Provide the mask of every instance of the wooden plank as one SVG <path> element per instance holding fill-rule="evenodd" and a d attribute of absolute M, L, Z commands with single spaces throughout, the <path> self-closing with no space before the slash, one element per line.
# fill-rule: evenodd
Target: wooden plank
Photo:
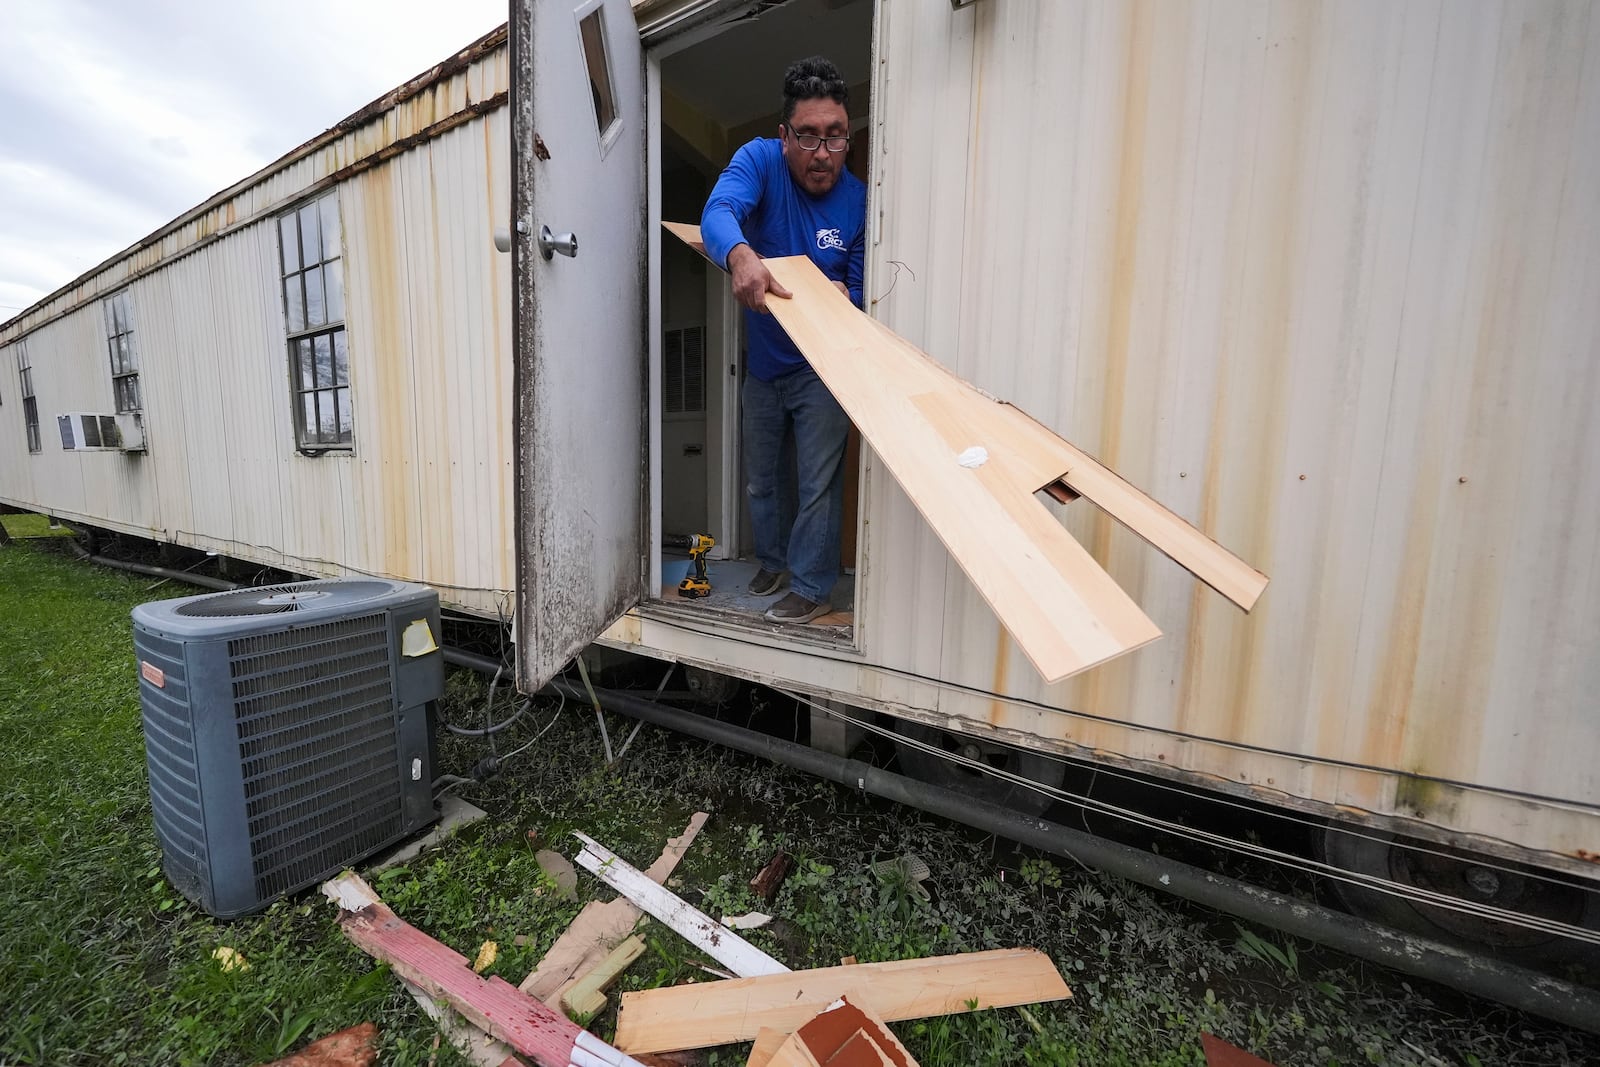
<path fill-rule="evenodd" d="M 744 1067 L 767 1067 L 772 1059 L 787 1040 L 789 1035 L 783 1031 L 764 1026 L 757 1032 L 752 1049 Z"/>
<path fill-rule="evenodd" d="M 663 221 L 661 226 L 678 238 L 707 260 L 720 268 L 707 254 L 698 225 Z"/>
<path fill-rule="evenodd" d="M 519 985 L 518 990 L 554 1006 L 558 1003 L 561 991 L 599 961 L 633 931 L 642 912 L 621 898 L 608 902 L 590 901 L 557 939 L 534 970 Z"/>
<path fill-rule="evenodd" d="M 879 339 L 909 358 L 896 365 L 913 391 L 953 392 L 969 428 L 980 431 L 979 444 L 996 439 L 1007 451 L 1017 481 L 1031 491 L 1045 490 L 1065 504 L 1073 493 L 1087 498 L 1206 584 L 1248 612 L 1269 582 L 1266 577 L 1182 518 L 1012 404 L 985 394 L 875 319 L 861 315 Z M 665 229 L 705 256 L 698 226 L 663 222 Z"/>
<path fill-rule="evenodd" d="M 562 993 L 599 962 L 631 933 L 642 913 L 627 900 L 621 897 L 606 903 L 590 902 L 549 949 L 537 967 L 519 985 L 520 990 L 555 1007 L 559 1006 Z M 658 858 L 645 873 L 652 881 L 663 884 L 709 817 L 706 812 L 696 812 L 682 834 L 669 840 Z"/>
<path fill-rule="evenodd" d="M 636 905 L 671 928 L 715 960 L 742 977 L 786 973 L 787 967 L 639 872 L 595 840 L 580 832 L 573 833 L 585 846 L 576 859 L 579 864 L 626 896 Z"/>
<path fill-rule="evenodd" d="M 586 1033 L 541 1002 L 523 994 L 499 977 L 484 978 L 472 972 L 468 959 L 399 919 L 356 874 L 348 872 L 322 886 L 324 893 L 340 907 L 339 923 L 347 938 L 372 956 L 389 964 L 396 975 L 449 1002 L 468 1021 L 544 1067 L 570 1067 L 576 1048 L 588 1052 L 593 1062 L 621 1066 L 638 1062 Z"/>
<path fill-rule="evenodd" d="M 645 943 L 635 935 L 627 939 L 617 946 L 609 955 L 562 994 L 562 1002 L 573 1015 L 591 1016 L 604 1007 L 606 1000 L 603 990 L 645 951 Z"/>
<path fill-rule="evenodd" d="M 976 436 L 974 442 L 1006 449 L 1009 468 L 1016 472 L 1017 481 L 1030 491 L 1049 490 L 1058 483 L 1088 499 L 1217 592 L 1248 612 L 1269 582 L 1266 577 L 1182 518 L 1014 405 L 984 394 L 876 320 L 868 318 L 884 341 L 926 363 L 927 369 L 944 378 L 946 387 L 936 392 L 949 400 Z"/>
<path fill-rule="evenodd" d="M 1019 475 L 1005 475 L 1003 462 L 971 469 L 962 466 L 941 430 L 910 398 L 924 393 L 951 390 L 950 379 L 931 369 L 932 360 L 912 357 L 906 346 L 883 343 L 881 333 L 805 256 L 765 260 L 775 279 L 794 295 L 790 300 L 770 300 L 768 306 L 1009 632 L 1045 679 L 1052 683 L 1130 651 L 1160 636 L 1159 630 L 1031 493 L 1038 485 L 1019 492 Z"/>
<path fill-rule="evenodd" d="M 869 1005 L 880 1018 L 893 1021 L 969 1011 L 969 1002 L 981 1009 L 1063 999 L 1072 995 L 1048 956 L 1034 949 L 1020 948 L 950 956 L 826 968 L 621 994 L 615 1044 L 629 1053 L 680 1050 L 751 1040 L 765 1027 L 792 1033 L 846 993 L 856 1003 Z"/>

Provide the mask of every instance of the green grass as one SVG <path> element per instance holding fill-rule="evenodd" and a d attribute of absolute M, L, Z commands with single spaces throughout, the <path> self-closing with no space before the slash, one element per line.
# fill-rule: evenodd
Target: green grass
<path fill-rule="evenodd" d="M 15 514 L 0 516 L 0 523 L 13 538 L 61 537 L 72 536 L 72 531 L 63 525 L 52 529 L 46 516 L 38 514 Z"/>
<path fill-rule="evenodd" d="M 489 973 L 519 982 L 584 904 L 610 892 L 580 871 L 577 901 L 562 900 L 534 862 L 538 847 L 574 852 L 569 830 L 582 828 L 641 866 L 700 808 L 714 816 L 676 872 L 676 891 L 714 914 L 760 909 L 778 917 L 748 937 L 794 968 L 1028 944 L 1051 954 L 1077 995 L 1069 1002 L 896 1024 L 923 1065 L 1200 1065 L 1202 1029 L 1287 1064 L 1556 1064 L 1600 1061 L 1600 1044 L 1506 1011 L 1404 985 L 1392 976 L 1074 866 L 1025 853 L 958 827 L 684 737 L 644 728 L 621 769 L 604 769 L 592 712 L 542 705 L 497 740 L 501 756 L 531 741 L 497 779 L 462 791 L 491 817 L 408 865 L 373 877 L 375 887 L 402 917 L 470 958 L 489 937 L 502 949 Z M 426 1064 L 435 1033 L 396 980 L 339 935 L 330 908 L 314 891 L 233 923 L 211 920 L 165 885 L 150 821 L 128 612 L 137 602 L 185 591 L 67 560 L 45 542 L 0 548 L 0 748 L 6 755 L 0 853 L 0 1064 L 253 1064 L 365 1019 L 379 1023 L 385 1064 Z M 646 926 L 647 952 L 620 979 L 619 991 L 707 978 L 694 951 L 662 925 Z M 752 900 L 745 882 L 781 846 L 800 860 L 772 905 Z M 457 673 L 450 678 L 446 715 L 480 722 L 487 690 L 482 677 Z M 911 851 L 932 867 L 929 898 L 869 865 Z M 444 738 L 440 770 L 461 774 L 484 754 L 483 741 Z M 211 955 L 221 945 L 243 953 L 250 970 L 226 972 Z M 747 1046 L 708 1051 L 709 1065 L 743 1064 Z M 615 1025 L 615 995 L 590 1028 L 609 1038 Z M 439 1064 L 463 1062 L 445 1045 Z"/>

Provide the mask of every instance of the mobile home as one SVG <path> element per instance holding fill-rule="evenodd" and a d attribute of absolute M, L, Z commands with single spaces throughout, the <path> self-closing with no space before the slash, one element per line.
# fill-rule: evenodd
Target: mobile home
<path fill-rule="evenodd" d="M 1337 861 L 1378 876 L 1589 925 L 1593 909 L 1570 885 L 1506 877 L 1505 861 L 1592 882 L 1600 843 L 1594 692 L 1600 689 L 1600 428 L 1600 265 L 1600 19 L 1588 3 L 1193 3 L 887 0 L 515 0 L 510 25 L 2 326 L 0 500 L 312 574 L 376 573 L 431 582 L 460 610 L 515 617 L 521 685 L 532 690 L 592 642 L 878 712 L 981 748 L 1076 755 L 1368 829 Z M 1053 685 L 1041 680 L 939 537 L 867 446 L 856 461 L 847 602 L 821 627 L 768 626 L 737 593 L 748 572 L 738 448 L 739 323 L 723 277 L 661 231 L 661 221 L 693 221 L 718 170 L 743 140 L 775 131 L 782 66 L 811 52 L 832 55 L 852 84 L 853 164 L 869 183 L 868 314 L 981 388 L 1022 408 L 1273 577 L 1255 610 L 1243 614 L 1082 500 L 1055 513 L 1166 634 L 1158 643 Z M 124 334 L 134 354 L 147 452 L 66 450 L 47 434 L 55 413 L 118 411 Z M 717 538 L 709 602 L 678 599 L 663 537 L 693 531 Z M 332 275 L 343 276 L 344 349 L 322 348 Z M 1422 870 L 1391 833 L 1461 850 Z M 311 270 L 323 280 L 322 323 L 310 321 Z"/>

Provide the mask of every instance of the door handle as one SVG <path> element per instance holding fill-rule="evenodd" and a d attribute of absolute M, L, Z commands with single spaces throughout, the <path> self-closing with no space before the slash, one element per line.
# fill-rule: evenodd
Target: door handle
<path fill-rule="evenodd" d="M 569 232 L 558 234 L 552 232 L 548 225 L 541 225 L 538 241 L 538 246 L 545 260 L 551 260 L 556 252 L 568 257 L 576 257 L 578 244 L 575 234 Z"/>

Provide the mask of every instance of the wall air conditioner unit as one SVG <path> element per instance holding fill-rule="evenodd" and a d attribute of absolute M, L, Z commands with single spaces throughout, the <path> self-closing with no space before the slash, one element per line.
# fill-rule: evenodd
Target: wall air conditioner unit
<path fill-rule="evenodd" d="M 126 453 L 143 453 L 147 449 L 143 425 L 142 413 L 136 412 L 117 413 L 115 419 L 120 449 Z"/>
<path fill-rule="evenodd" d="M 444 689 L 438 596 L 426 586 L 381 579 L 335 579 L 236 590 L 138 605 L 132 612 L 152 809 L 166 877 L 179 892 L 214 916 L 229 918 L 257 910 L 278 898 L 315 883 L 434 822 L 432 706 Z"/>
<path fill-rule="evenodd" d="M 119 450 L 121 446 L 121 437 L 116 416 L 87 413 L 69 413 L 56 416 L 63 449 L 70 451 L 92 451 Z"/>

